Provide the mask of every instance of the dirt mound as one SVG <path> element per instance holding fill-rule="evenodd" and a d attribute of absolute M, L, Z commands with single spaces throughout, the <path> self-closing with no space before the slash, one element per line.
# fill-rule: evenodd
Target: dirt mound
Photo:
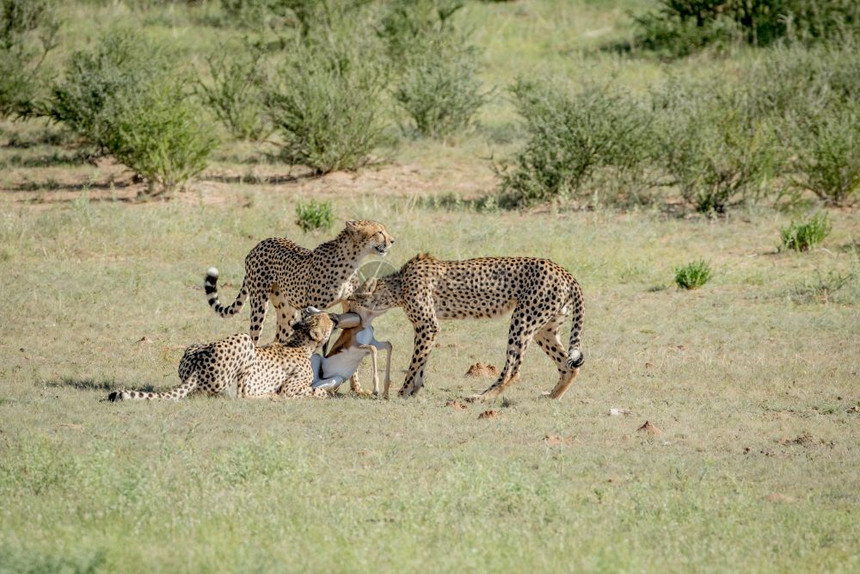
<path fill-rule="evenodd" d="M 464 376 L 469 377 L 497 377 L 499 373 L 498 369 L 494 365 L 477 362 L 470 367 Z"/>
<path fill-rule="evenodd" d="M 547 446 L 555 446 L 559 445 L 564 444 L 570 445 L 574 443 L 573 437 L 564 437 L 557 435 L 551 435 L 547 434 L 544 438 L 544 442 L 545 442 Z"/>
<path fill-rule="evenodd" d="M 499 413 L 497 411 L 493 410 L 487 410 L 483 412 L 478 416 L 478 419 L 491 419 L 499 417 Z"/>
<path fill-rule="evenodd" d="M 636 430 L 647 433 L 648 435 L 655 436 L 660 436 L 663 432 L 655 425 L 646 420 L 644 424 Z"/>
<path fill-rule="evenodd" d="M 469 407 L 460 401 L 455 399 L 447 401 L 445 406 L 451 408 L 455 410 L 465 410 Z"/>

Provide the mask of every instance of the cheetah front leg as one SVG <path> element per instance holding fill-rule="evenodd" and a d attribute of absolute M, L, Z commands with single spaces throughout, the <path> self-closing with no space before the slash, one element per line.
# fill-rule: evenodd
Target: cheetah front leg
<path fill-rule="evenodd" d="M 430 319 L 419 323 L 415 323 L 414 349 L 412 358 L 403 387 L 399 391 L 400 397 L 407 397 L 415 395 L 424 384 L 424 370 L 430 353 L 435 343 L 439 330 L 438 322 L 434 315 Z"/>
<path fill-rule="evenodd" d="M 276 342 L 284 344 L 292 333 L 292 323 L 295 319 L 296 309 L 287 302 L 277 285 L 272 285 L 270 292 L 269 297 L 277 314 L 277 329 Z"/>
<path fill-rule="evenodd" d="M 484 401 L 494 399 L 517 380 L 523 356 L 529 345 L 536 330 L 534 319 L 528 320 L 524 309 L 518 306 L 513 313 L 511 325 L 509 329 L 508 344 L 505 364 L 496 382 L 480 394 L 471 396 L 470 400 Z"/>
<path fill-rule="evenodd" d="M 268 305 L 268 299 L 265 293 L 260 293 L 256 291 L 252 291 L 250 298 L 250 303 L 251 313 L 250 317 L 251 321 L 249 333 L 252 340 L 255 345 L 259 343 L 260 336 L 267 311 Z"/>

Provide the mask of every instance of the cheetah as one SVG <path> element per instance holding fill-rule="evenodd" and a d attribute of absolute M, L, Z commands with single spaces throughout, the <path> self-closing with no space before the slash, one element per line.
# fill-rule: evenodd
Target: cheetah
<path fill-rule="evenodd" d="M 584 310 L 583 297 L 579 284 L 569 272 L 551 260 L 525 257 L 490 257 L 465 260 L 443 261 L 426 254 L 419 254 L 406 263 L 397 273 L 378 279 L 371 278 L 351 296 L 350 303 L 381 311 L 397 306 L 402 307 L 414 328 L 414 351 L 400 395 L 405 398 L 414 395 L 423 387 L 425 366 L 439 330 L 438 319 L 491 318 L 513 311 L 509 332 L 505 365 L 495 383 L 472 400 L 485 400 L 497 397 L 517 379 L 523 354 L 533 338 L 556 365 L 560 378 L 549 394 L 550 398 L 561 399 L 572 383 L 584 361 L 581 344 Z M 562 346 L 558 332 L 566 316 L 572 312 L 572 326 L 567 350 Z"/>
<path fill-rule="evenodd" d="M 304 248 L 285 238 L 269 238 L 258 243 L 247 255 L 245 261 L 245 276 L 239 293 L 232 304 L 225 306 L 220 303 L 217 289 L 218 271 L 214 266 L 208 270 L 204 285 L 210 307 L 223 318 L 231 317 L 240 311 L 249 296 L 251 308 L 250 336 L 253 343 L 258 343 L 270 299 L 277 312 L 277 341 L 282 343 L 287 340 L 295 311 L 309 306 L 325 309 L 345 299 L 355 287 L 355 273 L 362 259 L 369 254 L 386 255 L 394 241 L 381 223 L 365 220 L 349 220 L 336 238 L 320 245 L 312 250 Z"/>
<path fill-rule="evenodd" d="M 193 392 L 200 392 L 212 395 L 224 393 L 241 397 L 260 397 L 276 395 L 280 397 L 311 397 L 323 398 L 329 396 L 325 389 L 313 389 L 314 375 L 311 365 L 311 355 L 330 337 L 338 316 L 333 317 L 326 313 L 311 313 L 293 325 L 293 332 L 285 344 L 276 343 L 257 348 L 248 334 L 237 334 L 212 343 L 192 345 L 186 349 L 179 364 L 178 371 L 182 384 L 167 392 L 113 391 L 108 398 L 111 402 L 132 399 L 167 399 L 178 400 Z"/>

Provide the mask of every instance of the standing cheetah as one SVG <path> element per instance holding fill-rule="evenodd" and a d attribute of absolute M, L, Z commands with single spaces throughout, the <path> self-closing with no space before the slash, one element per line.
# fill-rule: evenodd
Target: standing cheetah
<path fill-rule="evenodd" d="M 465 260 L 443 261 L 426 254 L 419 254 L 406 263 L 396 274 L 379 279 L 371 279 L 351 297 L 350 301 L 360 306 L 378 310 L 401 306 L 415 329 L 413 356 L 400 395 L 406 397 L 416 394 L 423 385 L 425 365 L 439 331 L 438 319 L 492 318 L 513 310 L 509 331 L 506 361 L 497 381 L 474 399 L 484 400 L 496 397 L 517 379 L 523 354 L 533 337 L 541 348 L 556 364 L 560 378 L 548 396 L 559 400 L 571 385 L 585 359 L 580 349 L 584 311 L 583 298 L 579 284 L 569 272 L 550 260 L 521 257 L 493 257 Z M 568 349 L 562 346 L 558 332 L 566 316 L 572 312 L 573 317 Z"/>
<path fill-rule="evenodd" d="M 240 292 L 232 304 L 225 306 L 220 303 L 217 290 L 218 270 L 214 267 L 209 269 L 205 282 L 205 289 L 210 307 L 223 318 L 231 317 L 241 310 L 246 300 L 250 297 L 251 307 L 250 337 L 254 344 L 258 343 L 270 299 L 277 312 L 277 342 L 287 341 L 295 311 L 309 306 L 325 309 L 346 298 L 354 287 L 353 278 L 362 259 L 369 254 L 385 255 L 394 241 L 381 223 L 364 220 L 350 220 L 336 238 L 311 250 L 304 248 L 285 238 L 271 238 L 263 240 L 250 251 L 245 260 L 245 275 Z"/>
<path fill-rule="evenodd" d="M 286 343 L 274 343 L 261 347 L 256 347 L 248 334 L 237 334 L 212 343 L 192 345 L 185 350 L 178 369 L 181 384 L 172 390 L 164 392 L 114 391 L 107 397 L 112 401 L 135 399 L 167 399 L 178 400 L 193 392 L 199 392 L 216 395 L 221 393 L 234 394 L 239 397 L 259 397 L 273 395 L 284 397 L 325 397 L 329 395 L 325 390 L 312 388 L 314 376 L 311 366 L 311 355 L 329 338 L 336 323 L 327 313 L 315 313 L 307 316 L 293 325 L 294 330 Z"/>

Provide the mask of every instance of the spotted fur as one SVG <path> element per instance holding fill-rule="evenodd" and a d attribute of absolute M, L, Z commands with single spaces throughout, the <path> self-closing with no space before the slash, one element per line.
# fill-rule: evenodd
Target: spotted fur
<path fill-rule="evenodd" d="M 270 299 L 277 312 L 277 341 L 283 342 L 287 340 L 295 311 L 309 306 L 325 309 L 345 299 L 354 287 L 354 275 L 362 259 L 369 254 L 385 255 L 394 241 L 381 223 L 364 220 L 346 221 L 345 227 L 337 237 L 310 250 L 300 246 L 285 238 L 271 238 L 263 240 L 250 251 L 245 260 L 245 276 L 239 293 L 232 304 L 225 306 L 220 303 L 217 286 L 218 269 L 209 268 L 204 285 L 210 307 L 223 318 L 231 317 L 241 310 L 246 300 L 250 298 L 251 312 L 249 333 L 254 344 L 258 343 Z"/>
<path fill-rule="evenodd" d="M 248 334 L 237 334 L 212 343 L 192 345 L 185 350 L 178 369 L 181 384 L 172 390 L 164 392 L 118 391 L 112 392 L 108 398 L 112 401 L 136 399 L 165 399 L 178 400 L 192 393 L 203 393 L 212 395 L 224 393 L 244 398 L 276 395 L 282 397 L 325 397 L 329 394 L 321 389 L 311 388 L 314 378 L 311 366 L 311 355 L 330 337 L 334 324 L 330 316 L 324 312 L 310 315 L 293 325 L 294 329 L 288 341 L 283 344 L 277 342 L 263 347 L 256 347 Z"/>
<path fill-rule="evenodd" d="M 482 258 L 466 260 L 443 261 L 426 254 L 420 254 L 409 261 L 396 273 L 388 277 L 370 280 L 351 297 L 351 302 L 364 307 L 382 310 L 397 306 L 403 308 L 415 331 L 413 355 L 400 396 L 415 395 L 423 385 L 425 366 L 439 331 L 439 319 L 489 318 L 512 312 L 505 365 L 495 383 L 475 398 L 483 400 L 498 396 L 517 379 L 523 354 L 533 338 L 556 365 L 560 376 L 559 381 L 548 395 L 559 400 L 571 385 L 584 361 L 581 344 L 584 310 L 583 297 L 579 284 L 567 270 L 547 259 L 519 257 Z M 558 332 L 565 318 L 572 313 L 572 326 L 567 349 L 562 346 Z"/>

